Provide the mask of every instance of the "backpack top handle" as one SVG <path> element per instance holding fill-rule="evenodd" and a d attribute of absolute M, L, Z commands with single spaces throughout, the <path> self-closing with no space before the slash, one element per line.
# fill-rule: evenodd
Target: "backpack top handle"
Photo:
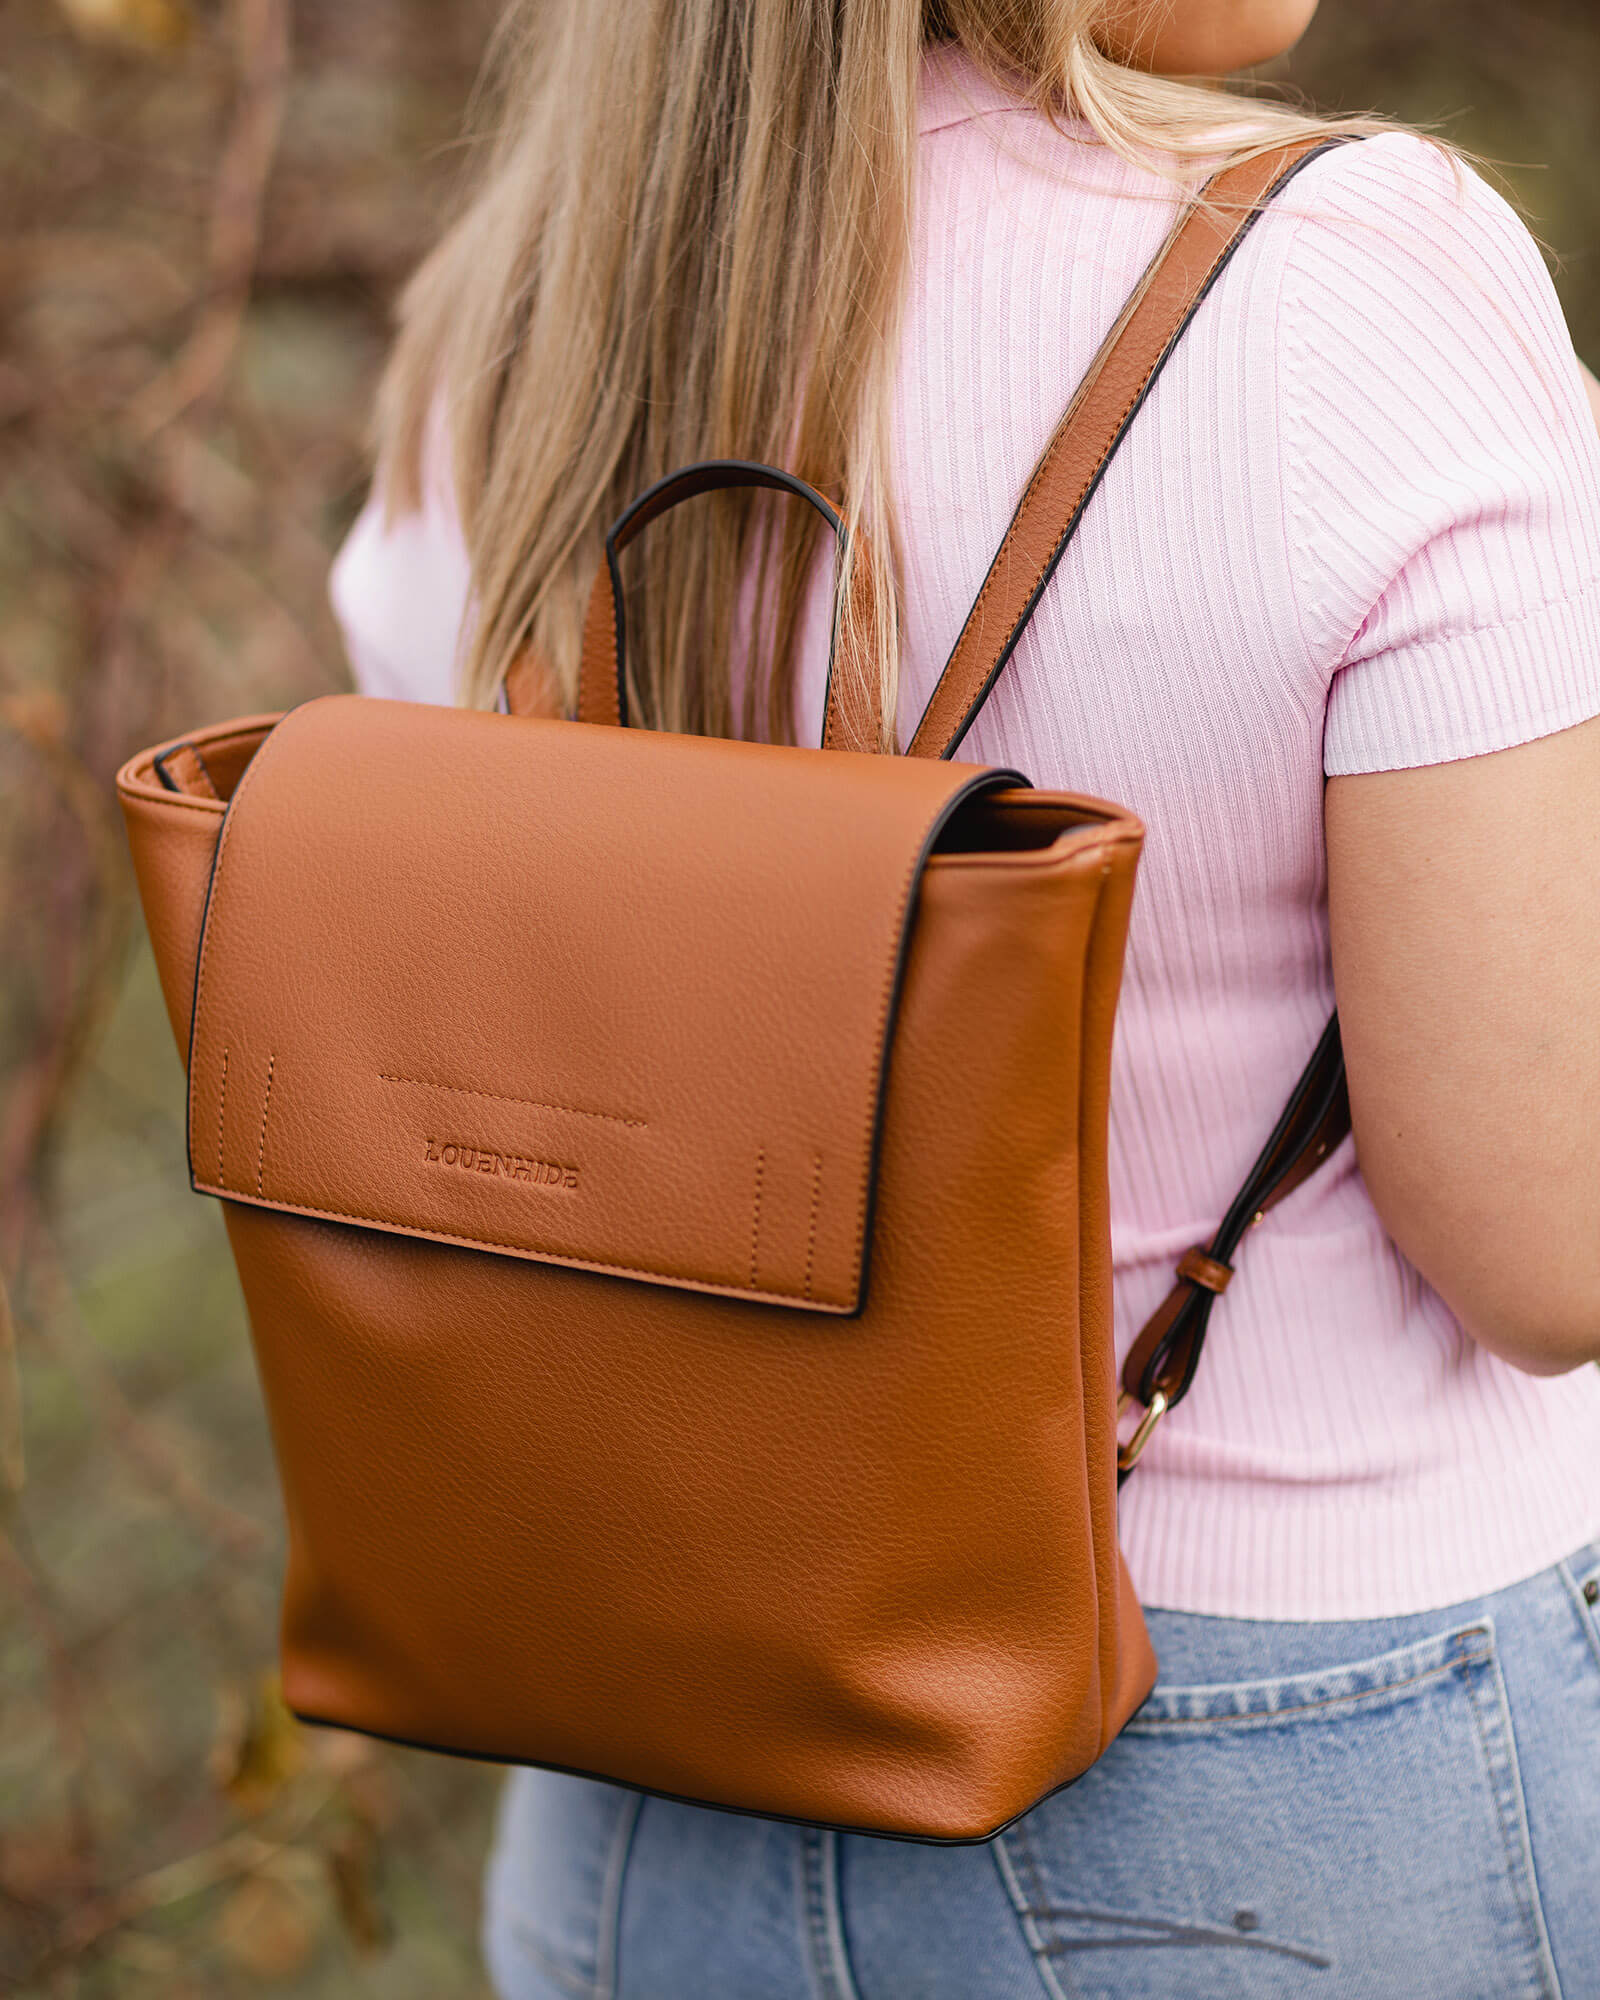
<path fill-rule="evenodd" d="M 1111 330 L 1036 467 L 908 748 L 910 755 L 950 759 L 956 752 L 1013 653 L 1118 448 L 1188 326 L 1268 203 L 1310 162 L 1346 141 L 1338 137 L 1291 142 L 1223 169 L 1182 213 L 1140 289 Z M 806 499 L 844 542 L 843 523 L 833 506 L 809 484 L 776 467 L 739 460 L 712 460 L 684 467 L 652 485 L 619 517 L 606 538 L 606 565 L 597 575 L 587 609 L 577 719 L 614 726 L 627 723 L 625 628 L 618 555 L 653 519 L 684 500 L 712 490 L 756 486 Z M 874 752 L 883 742 L 880 677 L 859 653 L 869 622 L 852 606 L 836 617 L 828 676 L 823 747 Z M 837 672 L 841 638 L 846 652 L 846 670 Z"/>
<path fill-rule="evenodd" d="M 691 464 L 668 475 L 644 491 L 613 524 L 606 538 L 604 567 L 596 576 L 586 615 L 577 712 L 578 721 L 626 727 L 628 716 L 625 604 L 618 555 L 652 522 L 683 501 L 711 491 L 759 487 L 803 499 L 817 511 L 838 539 L 841 569 L 848 555 L 849 541 L 840 514 L 816 488 L 781 468 L 743 460 L 712 460 Z M 858 636 L 865 624 L 847 608 L 844 617 L 836 616 L 829 661 L 823 747 L 876 752 L 882 739 L 881 682 L 858 658 Z M 836 672 L 842 638 L 849 664 L 846 673 Z"/>

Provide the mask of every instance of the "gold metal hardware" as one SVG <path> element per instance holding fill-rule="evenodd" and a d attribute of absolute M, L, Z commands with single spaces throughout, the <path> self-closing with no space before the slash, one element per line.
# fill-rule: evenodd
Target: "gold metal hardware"
<path fill-rule="evenodd" d="M 1157 1426 L 1170 1407 L 1170 1400 L 1164 1391 L 1156 1390 L 1137 1428 L 1127 1444 L 1119 1447 L 1118 1456 L 1119 1470 L 1126 1472 L 1136 1465 Z M 1119 1397 L 1118 1411 L 1119 1419 L 1136 1400 L 1124 1391 Z"/>

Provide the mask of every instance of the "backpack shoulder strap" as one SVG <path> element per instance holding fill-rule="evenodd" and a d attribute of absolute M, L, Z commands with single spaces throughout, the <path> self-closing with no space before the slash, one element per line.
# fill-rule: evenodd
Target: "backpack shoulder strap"
<path fill-rule="evenodd" d="M 1120 444 L 1200 306 L 1267 204 L 1311 160 L 1345 141 L 1309 138 L 1249 159 L 1218 174 L 1180 220 L 1106 341 L 1039 462 L 908 748 L 911 756 L 953 757 L 1015 649 Z"/>
<path fill-rule="evenodd" d="M 1212 1308 L 1235 1274 L 1232 1260 L 1247 1231 L 1314 1173 L 1352 1128 L 1339 1019 L 1335 1012 L 1276 1127 L 1209 1244 L 1190 1248 L 1178 1262 L 1174 1287 L 1139 1334 L 1124 1363 L 1120 1379 L 1119 1416 L 1136 1407 L 1141 1413 L 1136 1427 L 1118 1452 L 1119 1483 L 1129 1475 L 1159 1421 L 1189 1393 L 1203 1354 Z"/>
<path fill-rule="evenodd" d="M 1108 337 L 1034 472 L 908 749 L 911 755 L 950 758 L 959 747 L 1025 630 L 1108 467 L 1166 363 L 1263 208 L 1312 160 L 1345 140 L 1307 140 L 1273 150 L 1221 172 L 1182 217 Z M 1232 1258 L 1248 1228 L 1312 1175 L 1351 1128 L 1339 1023 L 1333 1016 L 1272 1135 L 1209 1244 L 1189 1250 L 1178 1265 L 1174 1288 L 1137 1339 L 1121 1373 L 1121 1410 L 1138 1410 L 1137 1424 L 1118 1452 L 1119 1483 L 1129 1475 L 1160 1419 L 1186 1396 L 1202 1358 L 1212 1307 L 1233 1276 Z"/>

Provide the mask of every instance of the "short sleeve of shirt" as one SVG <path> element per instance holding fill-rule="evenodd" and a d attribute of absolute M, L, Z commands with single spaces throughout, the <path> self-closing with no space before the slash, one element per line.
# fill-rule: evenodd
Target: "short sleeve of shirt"
<path fill-rule="evenodd" d="M 1454 761 L 1524 743 L 1600 715 L 1600 442 L 1558 300 L 1537 245 L 1502 197 L 1423 140 L 1398 133 L 1344 148 L 1311 166 L 1283 199 L 1300 213 L 1280 296 L 1284 479 L 1303 638 L 1328 679 L 1323 764 L 1330 777 Z"/>

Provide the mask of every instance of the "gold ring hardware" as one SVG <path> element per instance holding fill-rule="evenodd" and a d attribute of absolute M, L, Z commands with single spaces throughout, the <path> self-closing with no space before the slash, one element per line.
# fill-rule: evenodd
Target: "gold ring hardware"
<path fill-rule="evenodd" d="M 1137 1464 L 1156 1427 L 1172 1405 L 1165 1391 L 1156 1390 L 1136 1430 L 1126 1445 L 1118 1447 L 1118 1469 L 1127 1472 Z M 1124 1392 L 1119 1396 L 1118 1413 L 1120 1417 L 1135 1400 L 1130 1394 Z"/>

